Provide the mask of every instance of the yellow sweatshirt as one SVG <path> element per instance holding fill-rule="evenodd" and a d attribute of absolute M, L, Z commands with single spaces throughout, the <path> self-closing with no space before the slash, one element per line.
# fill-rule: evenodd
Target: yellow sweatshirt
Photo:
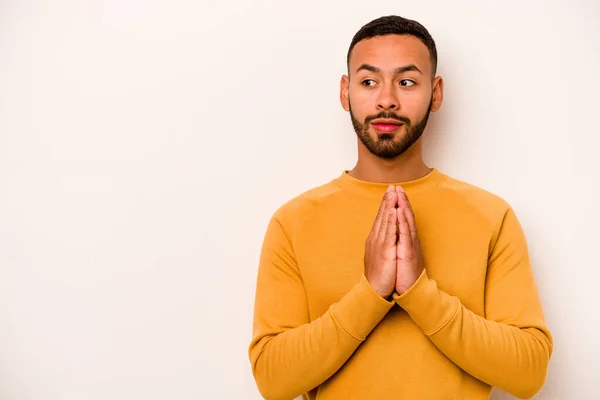
<path fill-rule="evenodd" d="M 529 259 L 526 240 L 514 211 L 503 199 L 480 188 L 452 178 L 434 168 L 428 175 L 413 181 L 396 183 L 404 188 L 412 205 L 424 255 L 425 269 L 414 285 L 401 296 L 395 293 L 391 302 L 379 296 L 364 277 L 364 256 L 365 242 L 388 184 L 367 182 L 352 178 L 346 170 L 334 180 L 305 192 L 282 205 L 273 215 L 268 225 L 261 250 L 256 291 L 253 331 L 249 354 L 254 376 L 263 398 L 287 400 L 303 395 L 305 399 L 366 400 L 405 399 L 416 400 L 489 399 L 492 387 L 497 387 L 520 398 L 530 398 L 539 391 L 545 382 L 553 341 L 545 322 Z"/>

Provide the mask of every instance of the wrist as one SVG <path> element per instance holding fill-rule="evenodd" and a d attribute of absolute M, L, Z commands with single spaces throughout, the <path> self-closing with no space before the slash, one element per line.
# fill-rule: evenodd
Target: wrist
<path fill-rule="evenodd" d="M 383 288 L 379 285 L 371 281 L 367 275 L 365 275 L 365 277 L 367 281 L 375 293 L 376 293 L 384 299 L 389 300 L 392 295 L 394 291 L 394 288 L 389 289 L 385 288 Z"/>

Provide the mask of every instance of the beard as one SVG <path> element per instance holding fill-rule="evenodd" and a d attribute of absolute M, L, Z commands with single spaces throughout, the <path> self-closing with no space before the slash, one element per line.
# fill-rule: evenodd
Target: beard
<path fill-rule="evenodd" d="M 391 111 L 383 111 L 375 115 L 367 116 L 362 124 L 354 116 L 350 103 L 349 107 L 352 124 L 358 137 L 367 149 L 373 154 L 381 158 L 392 159 L 402 154 L 410 148 L 421 136 L 427 124 L 432 105 L 431 99 L 427 110 L 423 118 L 414 124 L 406 117 L 397 115 Z M 394 134 L 380 134 L 374 140 L 369 131 L 370 121 L 380 118 L 394 119 L 403 123 L 404 125 L 405 134 L 394 141 Z"/>

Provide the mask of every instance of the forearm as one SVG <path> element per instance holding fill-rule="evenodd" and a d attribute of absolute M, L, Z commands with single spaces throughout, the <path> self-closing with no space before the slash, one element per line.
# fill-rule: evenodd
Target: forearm
<path fill-rule="evenodd" d="M 250 355 L 254 375 L 261 394 L 267 399 L 291 399 L 316 387 L 333 375 L 347 360 L 372 330 L 387 313 L 393 304 L 380 297 L 371 287 L 363 276 L 358 284 L 338 302 L 332 305 L 325 314 L 311 322 L 289 329 L 271 329 L 267 327 L 258 329 L 250 348 Z"/>
<path fill-rule="evenodd" d="M 436 282 L 429 279 L 425 270 L 412 288 L 401 296 L 394 295 L 396 302 L 405 309 L 415 322 L 438 348 L 451 360 L 468 373 L 480 380 L 521 398 L 529 398 L 539 391 L 544 383 L 552 345 L 548 335 L 543 326 L 519 327 L 504 323 L 488 320 L 467 309 L 457 297 L 453 297 L 439 289 Z"/>

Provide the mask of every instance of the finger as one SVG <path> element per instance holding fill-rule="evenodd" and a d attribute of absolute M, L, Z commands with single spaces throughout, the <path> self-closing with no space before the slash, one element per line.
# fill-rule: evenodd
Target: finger
<path fill-rule="evenodd" d="M 387 248 L 391 247 L 395 245 L 397 241 L 397 209 L 394 207 L 390 207 L 389 210 L 387 226 L 385 233 L 384 246 Z"/>
<path fill-rule="evenodd" d="M 396 201 L 397 196 L 394 190 L 391 190 L 389 193 L 390 198 L 387 199 L 385 205 L 383 217 L 381 222 L 380 229 L 378 235 L 378 240 L 383 242 L 387 235 L 388 226 L 390 221 L 390 210 L 395 209 L 394 205 Z M 392 228 L 395 224 L 395 218 L 392 222 Z"/>
<path fill-rule="evenodd" d="M 385 233 L 386 233 L 389 220 L 389 216 L 390 208 L 388 205 L 388 201 L 386 200 L 384 204 L 384 207 L 381 219 L 379 230 L 377 236 L 378 242 L 383 241 L 385 238 Z"/>
<path fill-rule="evenodd" d="M 405 193 L 403 188 L 400 186 L 396 186 L 396 192 L 398 196 L 397 205 L 398 206 L 400 207 L 402 204 L 402 194 Z"/>
<path fill-rule="evenodd" d="M 411 203 L 407 201 L 408 206 L 407 211 L 405 214 L 407 219 L 413 243 L 414 243 L 417 238 L 417 231 L 416 220 L 410 204 Z"/>
<path fill-rule="evenodd" d="M 412 207 L 412 206 L 405 191 L 400 187 L 398 187 L 399 207 L 403 208 L 405 212 L 405 216 L 409 227 L 412 240 L 415 241 L 417 237 L 417 232 L 416 221 Z"/>
<path fill-rule="evenodd" d="M 399 229 L 399 242 L 397 252 L 399 258 L 407 256 L 407 252 L 412 248 L 412 238 L 410 233 L 410 229 L 405 214 L 405 208 L 401 207 L 397 209 L 397 214 Z"/>
<path fill-rule="evenodd" d="M 372 230 L 372 234 L 377 238 L 379 233 L 383 218 L 385 213 L 385 209 L 391 197 L 391 193 L 393 189 L 393 185 L 390 185 L 387 190 L 381 202 Z"/>

